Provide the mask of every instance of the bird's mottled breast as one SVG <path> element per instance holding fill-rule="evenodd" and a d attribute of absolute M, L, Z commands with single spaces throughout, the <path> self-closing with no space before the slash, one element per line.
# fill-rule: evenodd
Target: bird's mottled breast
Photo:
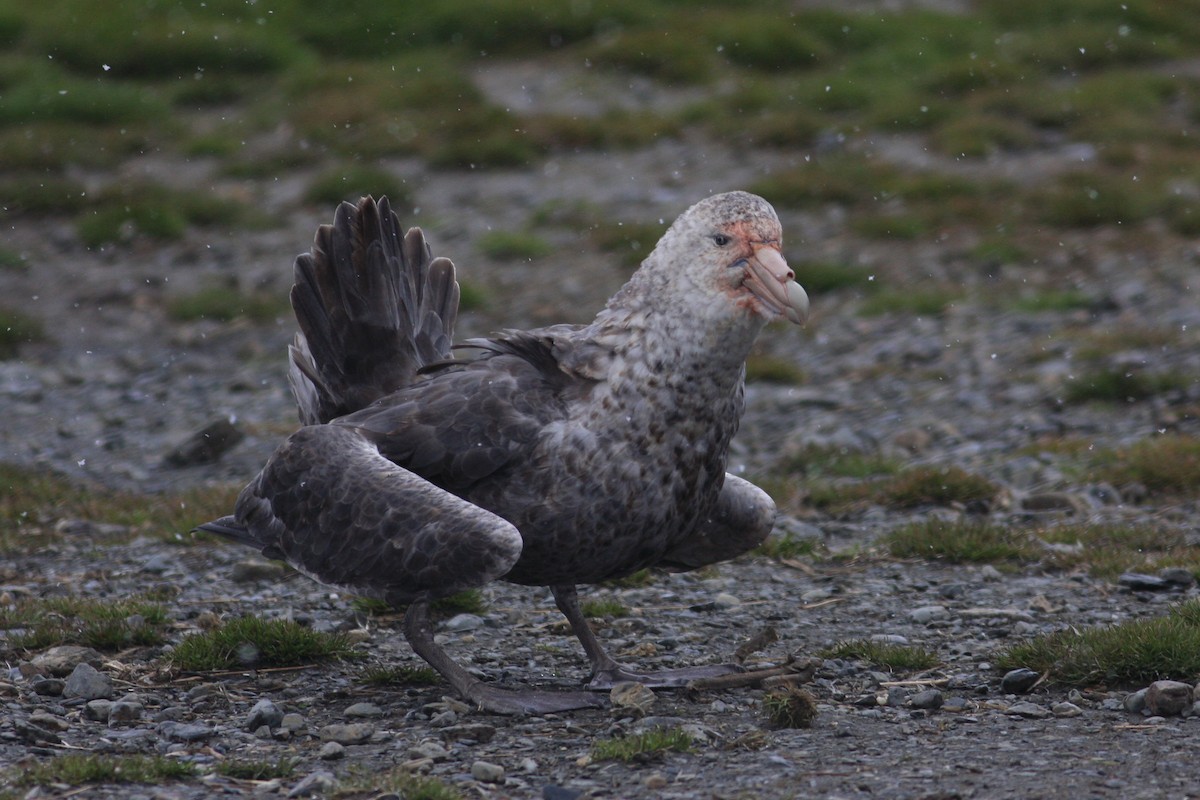
<path fill-rule="evenodd" d="M 723 482 L 728 447 L 740 419 L 743 395 L 740 370 L 733 372 L 734 381 L 701 364 L 664 364 L 616 357 L 608 380 L 597 382 L 587 397 L 581 397 L 564 419 L 544 428 L 532 458 L 520 468 L 522 474 L 508 476 L 509 495 L 485 499 L 482 504 L 507 503 L 507 509 L 492 508 L 516 524 L 526 542 L 522 557 L 507 578 L 521 583 L 590 582 L 624 574 L 656 562 L 664 551 L 689 533 L 707 516 Z M 512 486 L 522 487 L 519 498 L 511 495 Z"/>

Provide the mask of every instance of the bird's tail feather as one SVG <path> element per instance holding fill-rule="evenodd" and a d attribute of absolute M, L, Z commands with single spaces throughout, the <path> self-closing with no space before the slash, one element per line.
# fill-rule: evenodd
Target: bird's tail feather
<path fill-rule="evenodd" d="M 453 264 L 446 258 L 434 258 L 421 230 L 413 227 L 405 234 L 385 197 L 377 203 L 368 195 L 357 204 L 341 203 L 332 224 L 319 227 L 311 252 L 296 258 L 291 299 L 300 329 L 291 348 L 289 377 L 303 424 L 318 424 L 355 411 L 410 383 L 423 366 L 449 358 L 460 294 Z"/>

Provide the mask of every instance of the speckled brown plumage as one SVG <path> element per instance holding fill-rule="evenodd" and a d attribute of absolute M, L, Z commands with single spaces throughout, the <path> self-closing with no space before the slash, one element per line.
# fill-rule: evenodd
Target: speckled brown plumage
<path fill-rule="evenodd" d="M 318 580 L 396 603 L 414 603 L 405 630 L 412 644 L 465 695 L 489 710 L 541 712 L 597 703 L 588 696 L 502 693 L 464 673 L 433 643 L 424 610 L 429 600 L 497 579 L 551 587 L 592 661 L 595 689 L 624 678 L 655 679 L 623 668 L 604 653 L 579 612 L 573 586 L 618 577 L 651 565 L 683 571 L 730 558 L 760 543 L 772 525 L 775 506 L 761 489 L 725 473 L 726 454 L 742 413 L 744 360 L 764 324 L 776 316 L 802 322 L 808 301 L 779 252 L 781 234 L 775 213 L 763 199 L 736 191 L 701 201 L 676 220 L 644 264 L 589 325 L 506 332 L 465 343 L 471 356 L 455 360 L 450 349 L 458 295 L 453 264 L 432 257 L 419 229 L 404 234 L 384 200 L 341 205 L 333 225 L 320 227 L 311 253 L 298 258 L 292 298 L 301 331 L 291 350 L 291 379 L 304 427 L 285 442 L 240 497 L 234 516 L 203 526 L 284 559 Z M 661 680 L 672 685 L 694 674 L 688 671 Z"/>

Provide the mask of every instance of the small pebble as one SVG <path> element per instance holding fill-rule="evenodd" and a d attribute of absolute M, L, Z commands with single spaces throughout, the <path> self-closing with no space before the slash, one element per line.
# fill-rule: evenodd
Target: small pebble
<path fill-rule="evenodd" d="M 1042 719 L 1050 716 L 1051 712 L 1047 709 L 1035 703 L 1027 701 L 1023 701 L 1014 704 L 1008 708 L 1008 713 L 1030 719 Z"/>
<path fill-rule="evenodd" d="M 471 763 L 471 774 L 474 779 L 484 783 L 503 783 L 505 779 L 505 771 L 503 767 L 482 760 Z"/>
<path fill-rule="evenodd" d="M 86 663 L 78 663 L 67 679 L 62 694 L 67 698 L 75 697 L 87 700 L 113 697 L 115 692 L 111 679 L 105 674 Z"/>
<path fill-rule="evenodd" d="M 931 605 L 916 608 L 909 612 L 909 618 L 914 622 L 918 624 L 926 624 L 933 621 L 945 619 L 950 616 L 949 612 L 944 606 L 938 605 Z"/>
<path fill-rule="evenodd" d="M 83 713 L 84 718 L 89 720 L 101 722 L 107 722 L 111 711 L 112 701 L 105 699 L 97 699 L 89 701 L 85 706 Z"/>
<path fill-rule="evenodd" d="M 1186 709 L 1191 709 L 1193 688 L 1190 684 L 1168 680 L 1160 680 L 1152 683 L 1147 689 L 1145 697 L 1147 707 L 1151 714 L 1161 716 L 1178 716 Z"/>
<path fill-rule="evenodd" d="M 1001 680 L 1001 690 L 1006 693 L 1015 694 L 1024 694 L 1034 687 L 1040 678 L 1040 673 L 1027 668 L 1017 668 L 1006 673 Z"/>
<path fill-rule="evenodd" d="M 476 630 L 484 626 L 484 620 L 478 615 L 466 613 L 461 613 L 447 620 L 442 626 L 444 630 L 456 632 L 463 632 Z"/>
<path fill-rule="evenodd" d="M 1141 689 L 1126 696 L 1122 703 L 1124 709 L 1130 713 L 1141 713 L 1146 707 L 1146 699 L 1147 689 Z"/>
<path fill-rule="evenodd" d="M 283 715 L 280 721 L 280 727 L 289 731 L 295 734 L 304 731 L 306 727 L 306 723 L 304 717 L 297 713 L 288 713 Z"/>
<path fill-rule="evenodd" d="M 260 699 L 251 709 L 246 718 L 243 729 L 255 731 L 261 727 L 276 728 L 280 726 L 283 716 L 282 712 L 270 699 Z"/>
<path fill-rule="evenodd" d="M 1069 702 L 1057 702 L 1050 708 L 1055 717 L 1065 718 L 1078 716 L 1083 713 L 1081 708 L 1073 703 Z"/>
<path fill-rule="evenodd" d="M 318 758 L 325 760 L 335 760 L 343 758 L 345 754 L 345 747 L 337 741 L 326 741 L 318 751 Z"/>
<path fill-rule="evenodd" d="M 943 705 L 944 699 L 942 692 L 936 689 L 928 689 L 916 693 L 911 697 L 909 702 L 911 707 L 915 709 L 931 710 L 935 710 L 939 708 Z"/>
<path fill-rule="evenodd" d="M 345 710 L 344 715 L 351 718 L 370 718 L 382 716 L 383 712 L 381 708 L 375 704 L 367 702 L 360 702 L 352 705 Z"/>
<path fill-rule="evenodd" d="M 366 723 L 352 723 L 348 724 L 333 724 L 325 726 L 319 731 L 320 740 L 336 742 L 343 745 L 352 745 L 361 744 L 369 741 L 375 730 L 373 725 Z"/>

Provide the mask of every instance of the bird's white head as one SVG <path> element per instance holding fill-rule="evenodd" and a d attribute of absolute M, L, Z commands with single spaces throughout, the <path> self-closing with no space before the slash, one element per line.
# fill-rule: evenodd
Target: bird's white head
<path fill-rule="evenodd" d="M 808 316 L 809 299 L 781 253 L 782 231 L 777 215 L 769 203 L 760 197 L 744 192 L 730 192 L 712 196 L 696 204 L 683 213 L 666 233 L 656 249 L 661 261 L 657 266 L 681 271 L 674 278 L 688 281 L 692 286 L 715 301 L 729 303 L 736 309 L 770 320 L 782 317 L 801 325 Z"/>

